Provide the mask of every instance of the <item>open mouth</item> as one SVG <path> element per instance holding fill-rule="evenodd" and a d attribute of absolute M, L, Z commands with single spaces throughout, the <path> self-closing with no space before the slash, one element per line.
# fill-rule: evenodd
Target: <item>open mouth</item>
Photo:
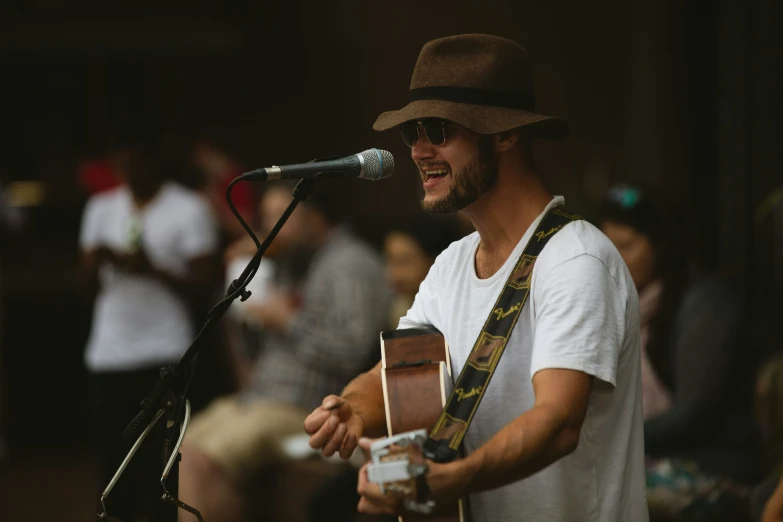
<path fill-rule="evenodd" d="M 445 177 L 448 173 L 448 169 L 443 168 L 441 169 L 421 170 L 424 182 L 433 182 L 441 178 Z"/>

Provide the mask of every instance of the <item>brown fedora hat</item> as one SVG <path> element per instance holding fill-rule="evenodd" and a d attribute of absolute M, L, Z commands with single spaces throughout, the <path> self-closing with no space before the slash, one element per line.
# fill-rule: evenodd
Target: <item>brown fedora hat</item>
<path fill-rule="evenodd" d="M 491 134 L 525 126 L 534 137 L 552 139 L 566 137 L 569 131 L 568 123 L 560 118 L 542 115 L 535 112 L 532 73 L 526 50 L 514 41 L 496 36 L 477 34 L 468 34 L 437 39 L 424 44 L 413 71 L 409 93 L 409 103 L 400 110 L 385 112 L 378 117 L 373 126 L 376 131 L 385 131 L 406 121 L 433 117 L 451 120 L 479 134 Z"/>

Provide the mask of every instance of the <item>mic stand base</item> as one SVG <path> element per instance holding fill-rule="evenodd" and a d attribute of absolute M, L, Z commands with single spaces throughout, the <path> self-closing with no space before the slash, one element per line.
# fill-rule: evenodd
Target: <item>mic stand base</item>
<path fill-rule="evenodd" d="M 118 469 L 103 492 L 100 500 L 103 512 L 97 516 L 102 520 L 110 520 L 105 503 L 106 499 L 113 489 L 138 449 L 165 412 L 165 409 L 160 409 L 155 415 L 135 442 Z"/>

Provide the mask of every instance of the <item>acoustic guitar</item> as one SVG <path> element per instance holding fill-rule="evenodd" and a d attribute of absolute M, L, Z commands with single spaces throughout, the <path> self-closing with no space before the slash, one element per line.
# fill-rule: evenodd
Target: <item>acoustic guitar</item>
<path fill-rule="evenodd" d="M 383 490 L 401 494 L 406 500 L 406 507 L 416 512 L 399 518 L 401 522 L 427 521 L 432 522 L 467 522 L 464 503 L 462 499 L 447 505 L 433 507 L 425 498 L 426 463 L 421 451 L 422 445 L 436 422 L 450 394 L 453 383 L 447 342 L 441 333 L 433 328 L 418 328 L 382 332 L 381 337 L 382 365 L 382 377 L 388 438 L 375 442 L 371 451 L 373 460 L 368 469 L 369 479 L 379 484 Z"/>

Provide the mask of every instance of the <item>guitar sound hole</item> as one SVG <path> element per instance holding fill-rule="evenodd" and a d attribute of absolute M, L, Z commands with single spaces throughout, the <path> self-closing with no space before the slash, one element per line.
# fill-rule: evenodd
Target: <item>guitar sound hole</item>
<path fill-rule="evenodd" d="M 392 367 L 412 367 L 421 366 L 427 364 L 432 364 L 432 361 L 429 359 L 423 359 L 414 362 L 402 361 L 398 362 L 392 365 Z"/>

